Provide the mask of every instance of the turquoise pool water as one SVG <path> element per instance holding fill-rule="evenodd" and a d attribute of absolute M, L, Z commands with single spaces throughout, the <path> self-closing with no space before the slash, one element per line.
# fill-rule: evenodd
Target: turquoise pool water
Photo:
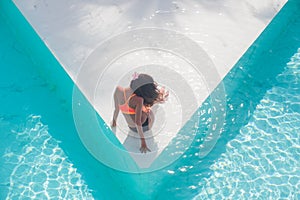
<path fill-rule="evenodd" d="M 64 104 L 64 98 L 57 98 L 54 88 L 41 78 L 38 73 L 33 67 L 33 63 L 27 55 L 19 43 L 12 35 L 7 26 L 1 17 L 0 24 L 1 28 L 0 33 L 1 42 L 0 51 L 0 64 L 1 68 L 0 79 L 0 89 L 1 102 L 0 111 L 0 150 L 1 154 L 0 163 L 0 199 L 33 199 L 45 199 L 47 196 L 55 198 L 59 196 L 63 199 L 75 199 L 72 197 L 91 197 L 91 194 L 80 174 L 68 159 L 67 153 L 65 153 L 58 141 L 49 131 L 47 126 L 41 123 L 39 114 L 43 116 L 43 120 L 50 124 L 50 130 L 59 134 L 69 130 L 60 128 L 66 123 L 69 123 L 67 117 L 59 117 L 60 113 L 69 113 L 68 109 Z M 58 187 L 63 188 L 58 191 Z"/>
<path fill-rule="evenodd" d="M 198 182 L 198 187 L 203 188 L 194 199 L 222 199 L 226 198 L 235 199 L 256 199 L 260 198 L 279 199 L 300 199 L 300 166 L 299 162 L 300 148 L 299 144 L 300 130 L 300 48 L 292 57 L 282 72 L 276 76 L 274 82 L 271 82 L 272 87 L 268 89 L 256 107 L 247 124 L 241 127 L 236 137 L 228 142 L 225 147 L 225 152 L 208 168 L 212 171 L 210 176 Z M 238 106 L 243 107 L 243 102 Z"/>
<path fill-rule="evenodd" d="M 200 118 L 199 131 L 192 145 L 179 160 L 162 170 L 141 174 L 133 174 L 116 171 L 103 165 L 92 157 L 85 149 L 78 138 L 72 117 L 70 94 L 62 95 L 56 85 L 47 80 L 26 49 L 5 23 L 5 17 L 0 18 L 0 71 L 0 167 L 0 199 L 146 199 L 300 199 L 300 166 L 299 162 L 300 148 L 300 100 L 300 15 L 295 8 L 296 3 L 289 3 L 260 37 L 245 54 L 223 81 L 226 90 L 227 110 L 226 119 L 221 137 L 212 152 L 201 160 L 199 156 L 199 147 L 203 142 L 207 127 L 210 123 L 208 111 L 210 107 L 209 98 L 199 110 L 202 114 Z M 67 88 L 72 89 L 72 83 L 66 81 Z"/>
<path fill-rule="evenodd" d="M 20 40 L 10 28 L 4 17 L 0 15 L 0 119 L 0 199 L 95 199 L 109 199 L 109 197 L 117 199 L 118 195 L 110 192 L 109 188 L 119 188 L 110 181 L 103 182 L 111 179 L 110 171 L 93 158 L 82 145 L 79 139 L 73 122 L 72 107 L 70 102 L 71 92 L 66 92 L 63 97 L 57 86 L 44 78 L 44 74 L 36 64 L 35 60 L 30 56 Z M 67 80 L 64 85 L 72 90 L 73 84 Z M 48 64 L 55 66 L 51 59 L 47 59 Z M 40 54 L 44 52 L 39 49 Z M 101 179 L 102 183 L 98 184 Z"/>

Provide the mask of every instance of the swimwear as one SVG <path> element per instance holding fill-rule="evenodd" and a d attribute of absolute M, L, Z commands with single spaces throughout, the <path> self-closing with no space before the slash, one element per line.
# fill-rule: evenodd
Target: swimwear
<path fill-rule="evenodd" d="M 119 108 L 123 114 L 136 114 L 135 109 L 129 106 L 129 104 L 128 104 L 130 99 L 132 98 L 130 97 L 136 96 L 136 94 L 132 94 L 126 101 L 126 95 L 125 90 L 123 91 L 124 97 L 124 102 L 125 100 L 124 104 L 119 105 Z M 150 107 L 143 106 L 142 109 L 143 112 L 148 113 L 150 109 Z"/>
<path fill-rule="evenodd" d="M 136 114 L 135 109 L 130 107 L 129 106 L 128 104 L 131 97 L 135 96 L 135 94 L 132 94 L 126 101 L 126 97 L 125 90 L 124 91 L 124 99 L 125 103 L 121 105 L 119 105 L 119 108 L 123 114 Z"/>
<path fill-rule="evenodd" d="M 143 132 L 148 131 L 149 130 L 148 121 L 148 117 L 145 122 L 142 124 L 142 128 Z M 129 129 L 135 132 L 138 132 L 136 127 L 129 127 Z"/>
<path fill-rule="evenodd" d="M 133 94 L 127 99 L 126 100 L 126 95 L 125 90 L 123 91 L 124 95 L 124 102 L 125 100 L 124 104 L 119 105 L 119 108 L 123 114 L 136 114 L 135 109 L 129 106 L 129 104 L 128 104 L 130 99 L 132 99 L 130 98 L 134 96 L 137 94 Z M 145 122 L 142 124 L 142 128 L 144 132 L 149 130 L 148 121 L 148 117 Z M 142 110 L 144 111 L 142 112 L 148 113 L 150 109 L 150 107 L 143 106 Z M 136 127 L 129 127 L 129 129 L 135 132 L 138 132 Z"/>

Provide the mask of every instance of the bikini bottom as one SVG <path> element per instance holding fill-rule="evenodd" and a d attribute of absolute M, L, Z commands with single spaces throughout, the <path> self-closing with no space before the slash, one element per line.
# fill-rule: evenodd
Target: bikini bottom
<path fill-rule="evenodd" d="M 148 119 L 148 117 L 146 120 L 142 125 L 143 132 L 150 130 L 149 129 L 148 122 L 149 124 Z M 136 127 L 129 127 L 129 129 L 135 132 L 138 132 Z"/>

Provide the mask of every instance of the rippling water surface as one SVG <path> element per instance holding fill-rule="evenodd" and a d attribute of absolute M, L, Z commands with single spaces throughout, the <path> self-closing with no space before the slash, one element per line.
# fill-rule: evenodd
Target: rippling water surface
<path fill-rule="evenodd" d="M 267 91 L 263 98 L 257 106 L 247 125 L 241 128 L 238 135 L 226 145 L 226 150 L 215 163 L 212 164 L 210 168 L 212 172 L 211 176 L 200 181 L 197 186 L 201 188 L 199 195 L 195 199 L 222 199 L 226 198 L 239 199 L 259 198 L 282 199 L 300 199 L 300 165 L 299 161 L 300 151 L 300 142 L 299 144 L 300 133 L 300 48 L 297 53 L 293 56 L 283 72 L 276 77 L 276 81 L 271 89 Z"/>
<path fill-rule="evenodd" d="M 93 199 L 92 195 L 87 186 L 77 171 L 64 152 L 59 146 L 59 142 L 50 135 L 48 131 L 48 127 L 42 124 L 39 116 L 29 116 L 26 124 L 21 132 L 13 132 L 16 138 L 14 142 L 7 146 L 4 155 L 5 165 L 2 167 L 12 169 L 9 180 L 9 190 L 6 198 L 9 199 L 71 199 Z"/>

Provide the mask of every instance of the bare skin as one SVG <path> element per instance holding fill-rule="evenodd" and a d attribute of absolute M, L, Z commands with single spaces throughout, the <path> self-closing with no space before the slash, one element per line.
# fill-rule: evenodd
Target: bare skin
<path fill-rule="evenodd" d="M 143 111 L 143 107 L 144 100 L 142 97 L 136 96 L 132 96 L 129 101 L 128 103 L 130 107 L 135 109 L 135 114 L 123 114 L 129 127 L 135 127 L 137 130 L 141 140 L 141 145 L 140 150 L 142 153 L 146 153 L 147 151 L 151 151 L 147 146 L 144 135 L 142 125 L 147 119 L 148 117 L 148 128 L 151 129 L 153 125 L 155 119 L 154 114 L 150 109 L 145 110 L 145 106 Z M 114 97 L 115 107 L 112 124 L 111 125 L 112 127 L 116 127 L 116 123 L 119 112 L 119 105 L 124 104 L 125 102 L 133 93 L 132 89 L 130 88 L 123 88 L 119 86 L 120 87 L 117 87 L 114 93 Z M 164 88 L 162 88 L 159 93 L 159 97 L 157 101 L 153 102 L 156 103 L 164 103 L 168 97 L 169 93 L 164 90 Z M 125 90 L 126 99 L 124 97 L 124 92 Z"/>
<path fill-rule="evenodd" d="M 145 153 L 150 150 L 147 146 L 144 135 L 142 127 L 142 125 L 147 119 L 148 117 L 148 126 L 150 130 L 152 126 L 154 121 L 154 115 L 152 111 L 145 112 L 142 110 L 143 106 L 143 98 L 138 96 L 135 96 L 131 97 L 128 103 L 130 107 L 135 108 L 135 110 L 136 114 L 123 114 L 129 127 L 135 127 L 140 135 L 141 143 L 140 152 Z M 124 90 L 125 92 L 127 100 L 133 93 L 133 91 L 129 88 L 127 88 L 117 87 L 114 94 L 115 109 L 112 123 L 112 127 L 116 127 L 116 122 L 119 112 L 119 106 L 120 104 L 124 104 L 126 100 L 124 98 Z"/>

